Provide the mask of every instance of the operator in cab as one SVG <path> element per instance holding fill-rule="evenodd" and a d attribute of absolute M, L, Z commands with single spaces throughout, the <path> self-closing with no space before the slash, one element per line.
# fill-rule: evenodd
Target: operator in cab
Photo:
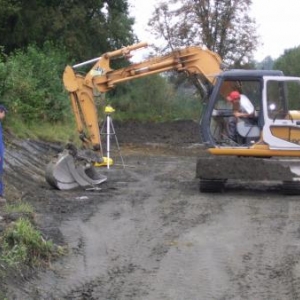
<path fill-rule="evenodd" d="M 232 104 L 233 110 L 233 116 L 229 118 L 228 123 L 228 136 L 231 140 L 236 141 L 237 137 L 237 125 L 239 118 L 244 119 L 244 118 L 248 118 L 249 119 L 254 117 L 255 113 L 255 109 L 253 105 L 246 95 L 244 95 L 239 93 L 239 91 L 234 90 L 226 97 L 227 101 Z"/>

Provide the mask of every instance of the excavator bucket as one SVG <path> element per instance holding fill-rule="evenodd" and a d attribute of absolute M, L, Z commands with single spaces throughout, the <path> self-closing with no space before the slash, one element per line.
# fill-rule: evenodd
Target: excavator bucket
<path fill-rule="evenodd" d="M 60 190 L 67 190 L 74 189 L 79 187 L 84 188 L 93 188 L 106 181 L 107 177 L 100 174 L 91 163 L 85 162 L 82 160 L 77 160 L 71 155 L 66 148 L 64 151 L 60 153 L 47 165 L 45 177 L 47 182 L 53 187 Z"/>

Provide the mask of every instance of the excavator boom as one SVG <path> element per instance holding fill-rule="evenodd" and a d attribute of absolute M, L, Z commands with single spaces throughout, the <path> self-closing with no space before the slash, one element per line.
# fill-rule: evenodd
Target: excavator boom
<path fill-rule="evenodd" d="M 220 57 L 215 53 L 200 47 L 190 47 L 180 50 L 176 50 L 165 56 L 154 57 L 141 63 L 132 64 L 127 67 L 116 70 L 113 70 L 110 65 L 110 60 L 120 57 L 128 57 L 131 51 L 147 46 L 145 42 L 114 51 L 103 54 L 97 61 L 88 73 L 84 76 L 80 73 L 76 73 L 76 68 L 69 66 L 66 67 L 63 75 L 63 81 L 66 89 L 69 91 L 73 110 L 76 120 L 78 132 L 83 138 L 85 144 L 96 150 L 100 148 L 99 145 L 101 144 L 99 131 L 97 111 L 94 101 L 94 91 L 96 90 L 102 94 L 116 87 L 117 84 L 138 78 L 168 71 L 186 72 L 189 75 L 196 75 L 200 77 L 201 81 L 206 81 L 213 85 L 215 84 L 215 78 L 221 71 L 222 62 Z M 91 60 L 86 63 L 94 62 Z M 84 63 L 78 65 L 81 67 Z"/>
<path fill-rule="evenodd" d="M 70 92 L 76 92 L 80 86 L 82 89 L 81 80 L 83 79 L 83 85 L 87 88 L 97 88 L 98 91 L 104 93 L 114 88 L 119 83 L 154 74 L 170 71 L 185 72 L 190 75 L 196 74 L 203 76 L 204 79 L 214 85 L 216 76 L 221 72 L 222 60 L 217 54 L 201 47 L 190 47 L 180 50 L 176 50 L 164 56 L 154 57 L 140 63 L 132 64 L 127 67 L 116 70 L 112 70 L 110 66 L 110 60 L 119 56 L 123 53 L 125 57 L 129 55 L 129 51 L 137 49 L 147 45 L 142 43 L 131 47 L 124 51 L 118 50 L 113 52 L 109 52 L 101 56 L 97 62 L 87 74 L 84 79 L 81 76 L 76 75 L 75 70 L 69 66 L 66 67 L 63 79 L 66 89 Z"/>

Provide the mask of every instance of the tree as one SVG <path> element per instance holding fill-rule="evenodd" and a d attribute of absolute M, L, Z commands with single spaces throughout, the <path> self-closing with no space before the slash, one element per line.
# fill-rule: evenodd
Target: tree
<path fill-rule="evenodd" d="M 0 88 L 1 102 L 6 105 L 16 120 L 21 120 L 28 123 L 35 122 L 55 122 L 63 121 L 69 118 L 70 114 L 70 104 L 65 90 L 63 89 L 61 77 L 66 59 L 66 52 L 63 48 L 59 49 L 49 43 L 45 43 L 43 50 L 30 45 L 25 51 L 19 50 L 7 57 L 3 56 L 0 60 Z"/>
<path fill-rule="evenodd" d="M 278 69 L 283 71 L 285 75 L 292 76 L 296 76 L 300 77 L 300 46 L 297 47 L 289 49 L 286 49 L 284 52 L 279 58 L 275 60 L 274 65 L 274 69 Z"/>
<path fill-rule="evenodd" d="M 236 67 L 247 64 L 252 61 L 252 53 L 258 43 L 258 37 L 256 34 L 255 20 L 249 16 L 249 10 L 253 0 L 173 0 L 163 2 L 156 8 L 153 16 L 149 22 L 151 27 L 151 31 L 155 33 L 157 39 L 162 40 L 164 43 L 161 49 L 162 53 L 173 49 L 193 45 L 205 46 L 209 49 L 219 54 L 225 62 Z"/>
<path fill-rule="evenodd" d="M 271 56 L 268 56 L 264 58 L 261 62 L 257 62 L 256 64 L 256 68 L 258 69 L 265 70 L 273 70 L 274 61 Z"/>
<path fill-rule="evenodd" d="M 286 49 L 284 52 L 274 63 L 274 69 L 282 70 L 285 75 L 290 76 L 300 77 L 300 46 L 297 47 L 289 49 Z M 288 96 L 289 105 L 289 109 L 293 110 L 297 110 L 299 106 L 299 86 L 298 84 L 290 83 L 291 84 L 286 84 L 285 88 Z"/>
<path fill-rule="evenodd" d="M 119 48 L 125 45 L 131 44 L 134 40 L 132 28 L 134 20 L 128 17 L 128 5 L 127 0 L 87 0 L 83 1 L 75 0 L 74 1 L 64 0 L 0 0 L 0 37 L 1 45 L 5 47 L 6 54 L 18 49 L 25 49 L 29 44 L 34 44 L 40 47 L 48 40 L 60 45 L 64 45 L 73 58 L 80 60 L 93 57 L 115 48 Z"/>

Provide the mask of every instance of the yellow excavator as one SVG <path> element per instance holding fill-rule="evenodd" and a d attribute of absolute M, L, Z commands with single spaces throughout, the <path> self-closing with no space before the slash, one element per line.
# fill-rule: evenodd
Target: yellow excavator
<path fill-rule="evenodd" d="M 189 47 L 173 51 L 167 55 L 154 57 L 138 63 L 133 63 L 126 67 L 114 70 L 109 66 L 112 59 L 129 57 L 133 51 L 147 46 L 147 43 L 139 43 L 110 52 L 105 53 L 100 57 L 72 66 L 66 66 L 63 76 L 64 85 L 69 93 L 80 137 L 83 143 L 83 150 L 79 150 L 70 145 L 61 153 L 49 163 L 46 169 L 46 179 L 53 187 L 63 190 L 79 187 L 94 187 L 107 180 L 93 165 L 103 163 L 103 157 L 101 151 L 101 142 L 97 108 L 95 102 L 95 93 L 105 93 L 116 87 L 119 83 L 154 74 L 170 71 L 184 73 L 192 80 L 201 93 L 205 108 L 200 123 L 200 130 L 202 141 L 206 146 L 208 155 L 198 158 L 196 168 L 196 176 L 200 181 L 200 192 L 219 192 L 224 190 L 225 185 L 228 180 L 258 180 L 281 181 L 283 191 L 287 194 L 300 194 L 300 78 L 284 76 L 283 71 L 273 70 L 224 70 L 222 60 L 217 54 L 205 48 L 199 47 Z M 228 122 L 233 116 L 232 106 L 227 100 L 227 96 L 233 91 L 238 91 L 241 95 L 246 95 L 253 105 L 254 111 L 251 118 L 239 118 L 236 125 L 236 132 L 234 136 L 228 133 Z M 93 64 L 92 68 L 85 74 L 77 70 L 89 64 Z"/>

